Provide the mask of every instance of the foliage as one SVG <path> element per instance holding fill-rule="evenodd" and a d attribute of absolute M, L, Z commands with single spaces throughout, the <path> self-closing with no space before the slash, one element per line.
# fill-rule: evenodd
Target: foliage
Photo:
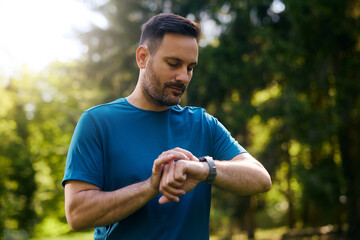
<path fill-rule="evenodd" d="M 279 14 L 270 7 L 277 1 L 259 1 L 241 2 L 219 1 L 216 9 L 209 0 L 203 9 L 196 9 L 200 12 L 209 9 L 211 15 L 221 27 L 224 13 L 231 19 L 217 42 L 202 49 L 199 68 L 188 94 L 188 102 L 204 105 L 221 119 L 242 144 L 259 151 L 254 152 L 272 174 L 276 185 L 278 180 L 282 191 L 288 202 L 288 227 L 294 227 L 298 223 L 304 226 L 316 226 L 329 223 L 342 225 L 344 220 L 350 224 L 349 234 L 359 236 L 359 231 L 355 229 L 359 224 L 360 215 L 354 214 L 360 207 L 354 203 L 359 201 L 359 181 L 355 173 L 359 168 L 358 162 L 359 152 L 355 146 L 359 146 L 359 80 L 359 71 L 352 68 L 359 62 L 359 33 L 356 29 L 359 24 L 358 5 L 353 1 L 316 1 L 294 1 L 284 2 L 287 10 Z M 257 146 L 258 136 L 270 131 L 271 136 L 260 150 Z M 353 210 L 346 221 L 343 214 L 346 206 Z M 341 200 L 345 194 L 349 202 L 348 207 Z M 266 131 L 259 133 L 258 128 L 265 125 Z M 282 178 L 274 172 L 283 171 Z"/>
<path fill-rule="evenodd" d="M 1 175 L 1 192 L 0 197 L 1 203 L 1 220 L 0 228 L 2 233 L 5 229 L 21 229 L 32 235 L 35 225 L 45 219 L 44 223 L 53 218 L 65 223 L 63 189 L 61 185 L 67 150 L 76 123 L 82 111 L 95 103 L 96 99 L 96 91 L 85 88 L 84 74 L 73 64 L 63 65 L 59 63 L 55 63 L 41 73 L 35 73 L 25 68 L 17 75 L 11 78 L 7 86 L 0 85 L 1 97 L 1 107 L 0 133 L 2 141 L 0 148 L 2 174 Z M 71 228 L 67 227 L 67 232 Z"/>
<path fill-rule="evenodd" d="M 110 0 L 105 5 L 93 6 L 93 10 L 101 13 L 108 19 L 108 27 L 104 29 L 94 25 L 90 32 L 78 32 L 79 37 L 88 48 L 88 53 L 84 56 L 83 63 L 85 73 L 91 81 L 91 86 L 102 90 L 104 101 L 110 101 L 118 98 L 122 95 L 126 95 L 130 94 L 136 83 L 137 77 L 137 67 L 134 54 L 137 48 L 142 24 L 149 18 L 161 10 L 158 5 L 157 1 L 148 1 L 130 0 L 120 1 Z"/>

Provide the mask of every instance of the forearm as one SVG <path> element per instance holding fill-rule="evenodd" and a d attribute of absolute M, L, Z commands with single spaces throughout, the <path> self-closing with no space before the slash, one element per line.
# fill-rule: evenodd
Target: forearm
<path fill-rule="evenodd" d="M 217 175 L 213 184 L 225 190 L 241 195 L 250 195 L 254 194 L 268 191 L 271 187 L 271 179 L 268 173 L 264 167 L 258 161 L 254 159 L 248 154 L 244 152 L 240 158 L 229 161 L 215 161 L 217 171 Z"/>
<path fill-rule="evenodd" d="M 92 189 L 80 191 L 73 195 L 72 199 L 66 203 L 66 214 L 70 227 L 74 230 L 79 230 L 83 228 L 92 227 L 103 226 L 117 222 L 127 217 L 145 205 L 145 204 L 159 193 L 151 187 L 150 179 L 145 181 L 130 185 L 115 191 L 105 192 L 98 189 Z"/>
<path fill-rule="evenodd" d="M 213 184 L 225 190 L 241 195 L 250 195 L 268 191 L 271 187 L 271 179 L 268 173 L 262 165 L 248 153 L 244 153 L 238 155 L 230 161 L 215 161 L 217 172 L 214 183 Z M 209 164 L 205 162 L 182 160 L 166 165 L 160 185 L 160 191 L 163 195 L 158 202 L 163 203 L 174 201 L 178 201 L 178 196 L 190 191 L 200 182 L 205 182 L 209 174 Z"/>
<path fill-rule="evenodd" d="M 127 217 L 142 207 L 159 193 L 159 186 L 164 166 L 175 159 L 187 159 L 189 160 L 195 157 L 189 152 L 180 148 L 176 148 L 163 152 L 154 162 L 151 177 L 145 181 L 133 184 L 117 190 L 109 192 L 101 191 L 97 186 L 81 181 L 68 181 L 65 186 L 65 206 L 66 216 L 70 227 L 74 230 L 79 230 L 83 228 L 110 225 Z"/>

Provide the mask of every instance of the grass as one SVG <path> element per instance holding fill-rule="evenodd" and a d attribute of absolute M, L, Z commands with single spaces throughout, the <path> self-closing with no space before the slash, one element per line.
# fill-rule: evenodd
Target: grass
<path fill-rule="evenodd" d="M 47 237 L 32 238 L 29 240 L 89 240 L 93 239 L 93 235 L 94 233 L 95 232 L 92 231 L 88 232 L 71 232 L 67 234 L 59 236 Z M 257 229 L 255 235 L 255 239 L 258 240 L 280 240 L 283 233 L 287 230 L 283 227 L 282 228 L 270 229 Z M 231 239 L 232 240 L 247 240 L 247 236 L 246 233 L 235 234 Z M 221 239 L 220 237 L 216 236 L 212 236 L 211 235 L 210 240 L 217 240 Z"/>
<path fill-rule="evenodd" d="M 285 233 L 286 229 L 285 227 L 279 227 L 281 228 L 269 229 L 257 229 L 255 233 L 255 239 L 258 240 L 281 240 L 282 235 Z M 246 232 L 241 232 L 241 233 L 233 235 L 231 238 L 231 240 L 248 240 Z M 224 239 L 220 236 L 212 236 L 211 235 L 210 240 L 219 240 Z"/>
<path fill-rule="evenodd" d="M 94 230 L 89 232 L 72 232 L 64 235 L 49 237 L 51 236 L 35 238 L 31 238 L 30 240 L 89 240 L 93 239 Z"/>
<path fill-rule="evenodd" d="M 255 239 L 258 240 L 280 240 L 282 236 L 286 231 L 287 230 L 286 227 L 279 227 L 281 228 L 269 229 L 257 229 L 255 235 Z"/>

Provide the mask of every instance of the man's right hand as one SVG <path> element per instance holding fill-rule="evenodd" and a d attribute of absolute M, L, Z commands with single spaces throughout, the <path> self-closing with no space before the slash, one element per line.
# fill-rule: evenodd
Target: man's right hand
<path fill-rule="evenodd" d="M 167 172 L 170 165 L 173 165 L 174 160 L 181 160 L 194 161 L 198 162 L 199 160 L 190 152 L 184 149 L 180 148 L 176 148 L 163 152 L 154 162 L 151 179 L 151 181 L 153 188 L 162 193 L 167 193 L 167 190 L 161 188 L 166 184 L 160 185 L 162 180 L 164 183 L 163 175 L 165 168 Z M 168 196 L 162 196 L 159 202 L 162 203 L 176 201 L 174 202 L 179 202 L 179 196 L 184 195 L 187 191 L 180 187 L 171 188 L 171 194 L 165 194 Z M 186 181 L 186 177 L 182 180 Z"/>
<path fill-rule="evenodd" d="M 160 186 L 160 182 L 163 174 L 164 168 L 167 164 L 171 164 L 176 160 L 183 160 L 198 161 L 198 159 L 190 152 L 184 149 L 180 148 L 176 148 L 169 150 L 162 153 L 154 162 L 151 179 L 151 182 L 153 189 L 159 191 Z M 180 188 L 175 188 L 177 189 L 173 189 L 171 199 L 167 199 L 167 197 L 163 196 L 162 197 L 162 198 L 166 198 L 165 202 L 169 202 L 174 201 L 179 202 L 179 196 L 183 195 L 187 192 L 185 190 Z"/>

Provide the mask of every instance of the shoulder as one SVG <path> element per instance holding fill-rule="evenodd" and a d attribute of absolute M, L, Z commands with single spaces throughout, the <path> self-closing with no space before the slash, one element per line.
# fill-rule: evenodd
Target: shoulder
<path fill-rule="evenodd" d="M 95 123 L 95 124 L 99 124 L 114 118 L 114 117 L 124 115 L 121 113 L 124 113 L 128 107 L 127 108 L 126 101 L 122 98 L 121 98 L 114 101 L 107 103 L 95 106 L 88 109 L 83 112 L 79 122 L 89 121 Z"/>
<path fill-rule="evenodd" d="M 117 100 L 92 107 L 84 111 L 83 115 L 88 115 L 95 119 L 100 119 L 112 117 L 121 115 L 126 112 L 129 111 L 133 110 L 131 106 L 129 105 L 125 99 L 126 98 L 119 98 Z"/>
<path fill-rule="evenodd" d="M 204 108 L 191 106 L 187 106 L 183 107 L 179 105 L 176 105 L 171 108 L 172 113 L 176 115 L 180 115 L 187 120 L 191 120 L 196 122 L 200 122 L 203 124 L 211 125 L 217 122 L 218 120 L 213 116 L 207 112 Z"/>
<path fill-rule="evenodd" d="M 98 114 L 99 113 L 107 112 L 113 109 L 125 107 L 127 105 L 125 99 L 126 98 L 120 98 L 116 100 L 111 102 L 98 105 L 90 108 L 84 111 L 84 113 Z"/>
<path fill-rule="evenodd" d="M 173 112 L 181 114 L 188 114 L 199 115 L 203 115 L 207 114 L 205 109 L 200 107 L 188 106 L 183 107 L 179 105 L 176 105 L 172 107 L 171 110 Z"/>

